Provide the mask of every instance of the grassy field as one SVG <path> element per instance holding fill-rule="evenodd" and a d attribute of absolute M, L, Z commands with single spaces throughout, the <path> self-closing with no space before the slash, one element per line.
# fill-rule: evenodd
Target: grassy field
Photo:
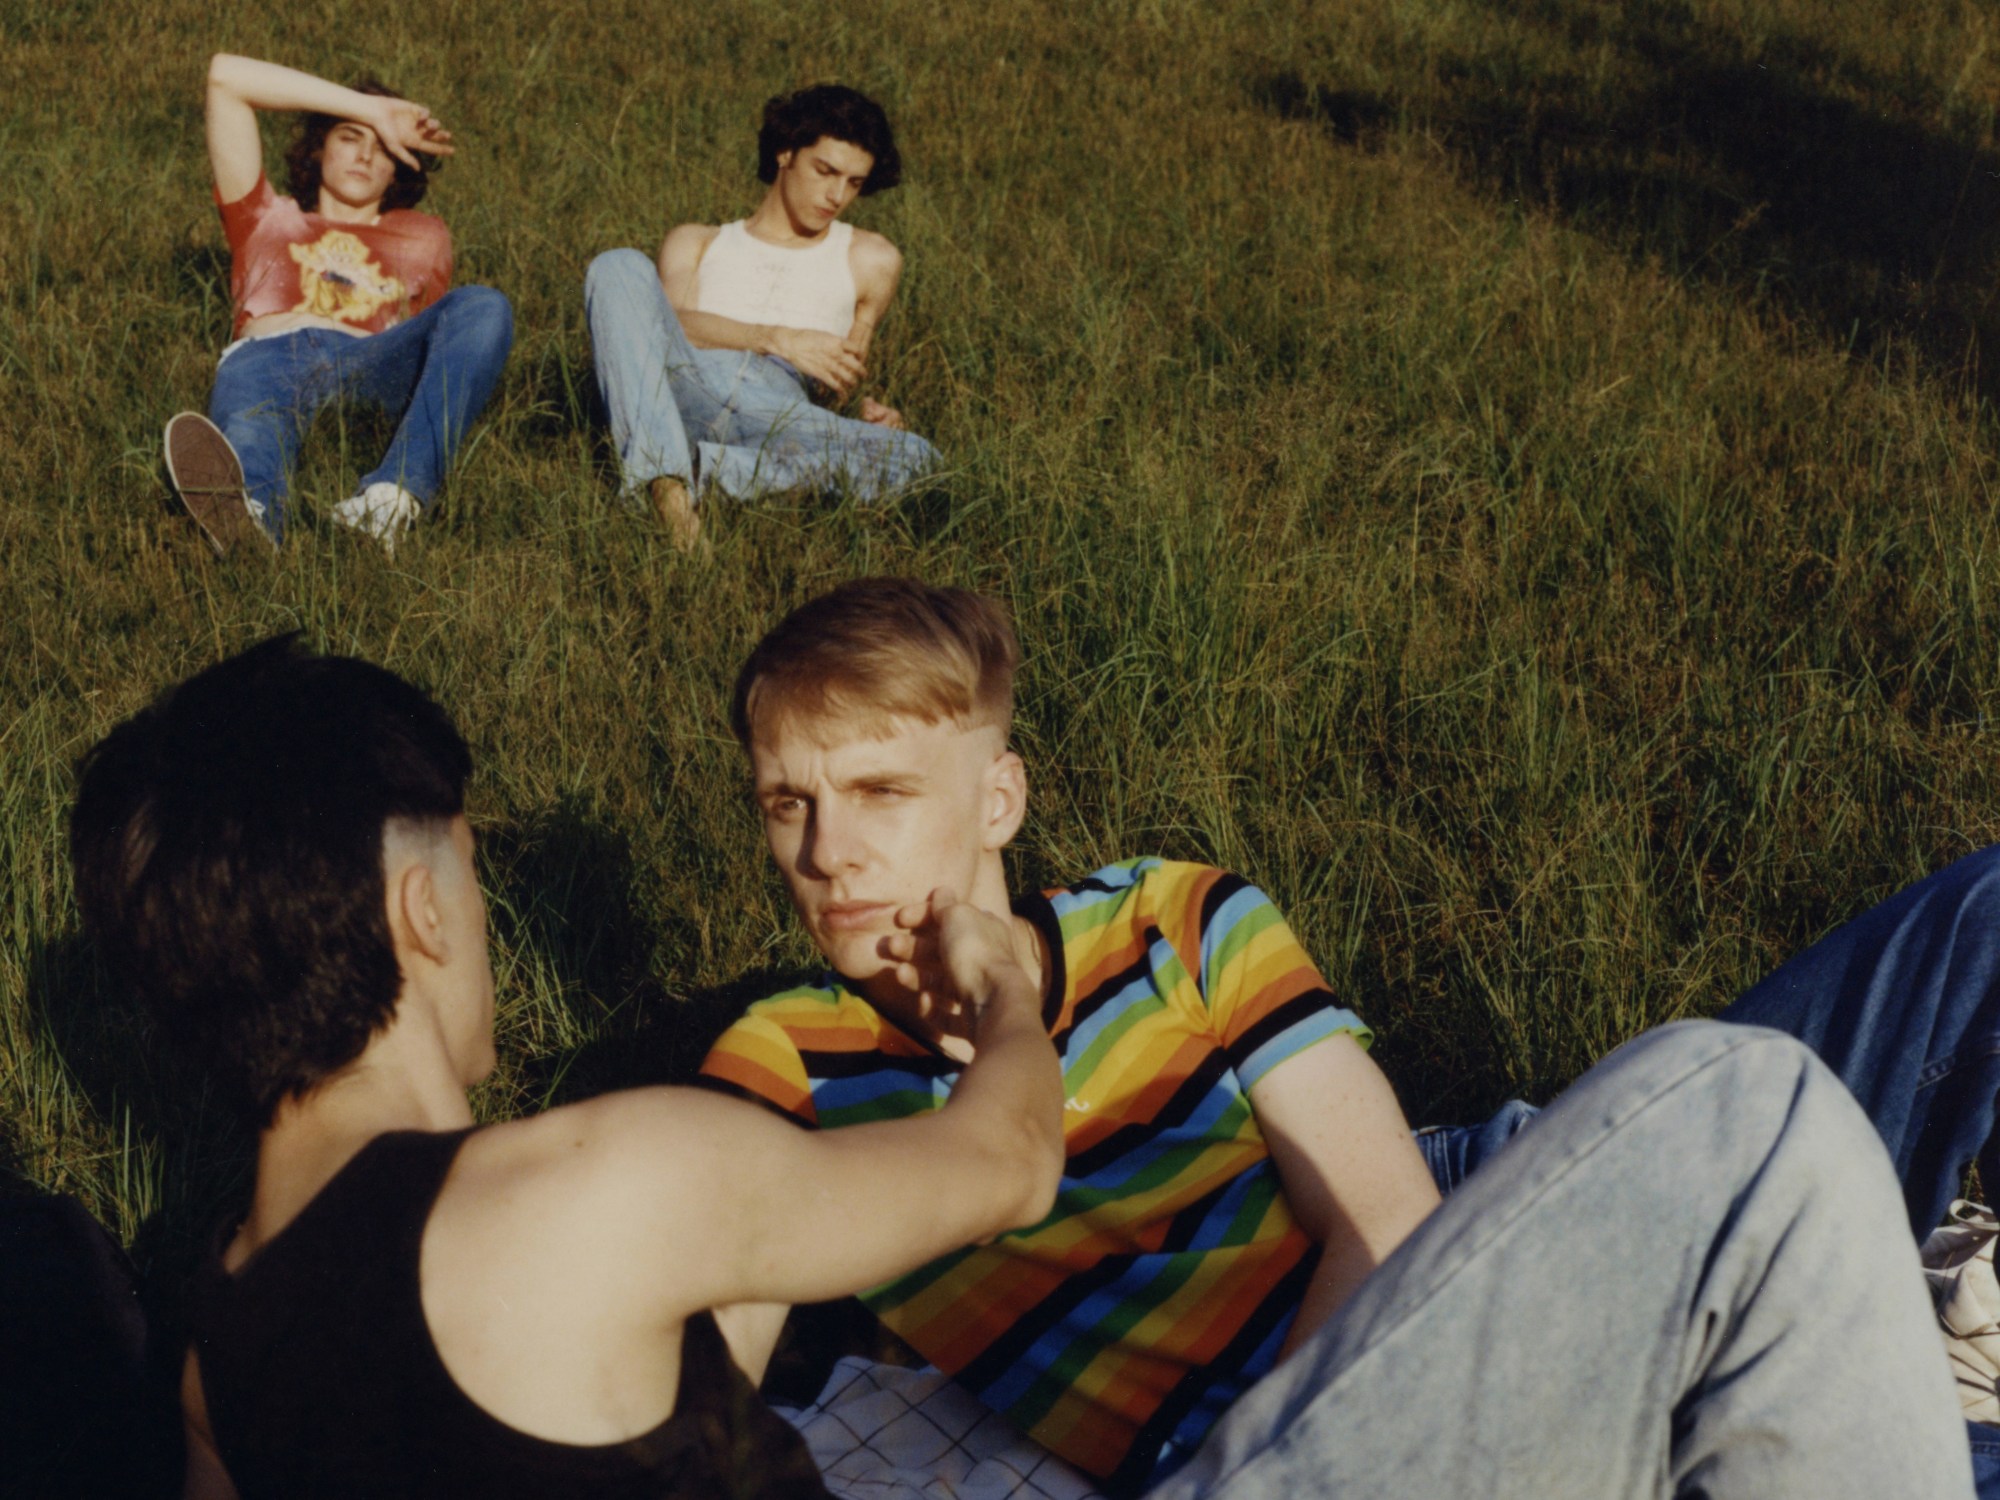
<path fill-rule="evenodd" d="M 1544 1099 L 1622 1037 L 1707 1011 L 1845 914 L 2000 832 L 2000 515 L 1995 502 L 2000 23 L 1989 6 L 1784 0 L 1375 0 L 1308 8 L 1287 0 L 1026 0 L 1004 7 L 865 0 L 842 6 L 461 0 L 368 18 L 326 0 L 260 8 L 220 26 L 195 2 L 0 4 L 0 833 L 0 1186 L 76 1193 L 171 1284 L 241 1181 L 243 1142 L 107 988 L 77 933 L 63 845 L 74 757 L 164 684 L 276 630 L 381 661 L 429 686 L 455 713 L 479 756 L 473 797 L 502 984 L 503 1069 L 481 1101 L 496 1116 L 621 1083 L 684 1076 L 746 992 L 808 959 L 759 848 L 723 706 L 737 661 L 777 613 L 844 576 L 890 570 L 992 589 L 1013 603 L 1027 652 L 1019 731 L 1035 794 L 1013 869 L 1024 885 L 1149 850 L 1237 867 L 1275 894 L 1338 990 L 1380 1029 L 1379 1052 L 1414 1118 L 1469 1117 L 1511 1094 Z M 332 532 L 325 516 L 386 434 L 374 418 L 322 422 L 300 479 L 301 522 L 280 558 L 215 564 L 166 503 L 156 441 L 171 411 L 202 404 L 227 321 L 226 262 L 205 179 L 199 80 L 212 49 L 264 55 L 339 77 L 373 69 L 438 110 L 463 143 L 431 199 L 456 230 L 461 277 L 507 291 L 520 331 L 503 389 L 437 512 L 392 563 Z M 753 204 L 753 118 L 766 94 L 829 77 L 882 96 L 904 136 L 907 185 L 853 213 L 906 250 L 906 286 L 879 345 L 878 384 L 950 457 L 934 484 L 885 509 L 808 497 L 712 515 L 713 557 L 692 561 L 615 503 L 580 311 L 590 256 Z"/>

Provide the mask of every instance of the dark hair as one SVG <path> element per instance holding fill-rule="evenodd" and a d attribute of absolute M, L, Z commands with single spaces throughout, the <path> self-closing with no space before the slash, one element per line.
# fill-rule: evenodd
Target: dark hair
<path fill-rule="evenodd" d="M 305 212 L 316 212 L 321 184 L 321 165 L 326 136 L 335 126 L 345 122 L 345 117 L 314 112 L 301 115 L 295 136 L 285 155 L 287 190 Z M 423 201 L 429 187 L 429 174 L 438 168 L 442 159 L 419 153 L 419 167 L 413 167 L 392 157 L 396 172 L 381 201 L 381 212 L 411 208 Z M 401 93 L 371 76 L 349 85 L 354 91 L 378 97 L 401 98 Z"/>
<path fill-rule="evenodd" d="M 840 85 L 820 84 L 767 100 L 758 137 L 760 180 L 769 185 L 777 179 L 779 154 L 809 146 L 823 137 L 849 143 L 871 154 L 873 166 L 858 193 L 863 197 L 895 187 L 901 180 L 901 163 L 887 116 L 879 104 L 856 90 Z"/>
<path fill-rule="evenodd" d="M 446 714 L 420 690 L 385 669 L 354 658 L 309 655 L 290 634 L 263 642 L 169 689 L 106 736 L 82 760 L 69 841 L 82 920 L 113 975 L 261 1126 L 285 1097 L 303 1094 L 357 1057 L 393 1013 L 402 980 L 387 921 L 382 835 L 390 819 L 440 823 L 461 814 L 471 755 Z"/>

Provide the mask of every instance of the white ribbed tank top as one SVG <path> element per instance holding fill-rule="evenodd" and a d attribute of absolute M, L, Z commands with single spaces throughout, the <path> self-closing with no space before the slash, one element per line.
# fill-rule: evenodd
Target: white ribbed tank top
<path fill-rule="evenodd" d="M 857 296 L 849 255 L 853 229 L 847 222 L 834 222 L 821 242 L 808 248 L 778 247 L 754 238 L 741 220 L 720 226 L 697 267 L 694 308 L 748 323 L 817 330 L 844 337 L 853 325 Z"/>

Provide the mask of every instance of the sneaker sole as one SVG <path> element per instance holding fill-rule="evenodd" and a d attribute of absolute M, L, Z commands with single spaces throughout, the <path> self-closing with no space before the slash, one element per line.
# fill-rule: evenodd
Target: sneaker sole
<path fill-rule="evenodd" d="M 261 539 L 267 552 L 275 553 L 276 543 L 250 511 L 240 461 L 223 433 L 203 415 L 183 411 L 166 424 L 163 445 L 168 476 L 176 497 L 217 557 L 226 557 L 236 544 L 252 534 Z"/>

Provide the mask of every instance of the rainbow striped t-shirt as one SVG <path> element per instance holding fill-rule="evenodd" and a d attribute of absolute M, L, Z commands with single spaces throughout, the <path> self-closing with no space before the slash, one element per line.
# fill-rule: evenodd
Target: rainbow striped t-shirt
<path fill-rule="evenodd" d="M 1044 1015 L 1064 1066 L 1066 1164 L 1054 1211 L 1039 1224 L 941 1258 L 862 1297 L 889 1328 L 1024 1431 L 1116 1492 L 1135 1493 L 1191 1453 L 1227 1406 L 1272 1366 L 1313 1268 L 1313 1246 L 1290 1212 L 1245 1092 L 1277 1064 L 1335 1033 L 1370 1041 L 1366 1026 L 1336 1002 L 1272 902 L 1245 880 L 1205 866 L 1143 858 L 1110 865 L 1076 884 L 1017 902 L 1016 911 L 1040 928 L 1052 959 Z M 703 1064 L 705 1081 L 772 1105 L 806 1125 L 829 1128 L 939 1109 L 957 1078 L 957 1065 L 918 1042 L 833 978 L 760 1000 L 722 1037 Z"/>

